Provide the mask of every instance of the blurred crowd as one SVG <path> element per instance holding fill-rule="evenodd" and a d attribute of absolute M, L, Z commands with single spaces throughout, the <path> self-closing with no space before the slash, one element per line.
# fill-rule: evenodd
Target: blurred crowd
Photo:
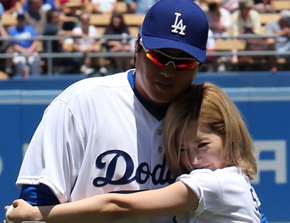
<path fill-rule="evenodd" d="M 48 63 L 48 57 L 40 57 L 39 53 L 69 53 L 65 56 L 55 56 L 52 60 L 53 67 L 52 74 L 80 74 L 91 75 L 97 73 L 101 75 L 127 70 L 134 67 L 133 55 L 136 38 L 136 33 L 132 34 L 129 26 L 124 19 L 124 14 L 145 14 L 150 7 L 159 0 L 31 0 L 0 0 L 0 34 L 3 38 L 0 42 L 0 55 L 9 54 L 14 56 L 0 59 L 1 70 L 9 77 L 27 75 L 46 75 Z M 251 70 L 257 60 L 259 65 L 258 70 L 268 70 L 275 72 L 279 70 L 278 63 L 282 61 L 289 61 L 290 55 L 290 9 L 276 10 L 273 3 L 280 0 L 194 0 L 204 10 L 209 22 L 209 36 L 207 50 L 211 53 L 203 67 L 203 71 L 227 71 L 226 64 L 239 64 L 238 70 Z M 220 56 L 214 56 L 215 52 L 219 51 L 217 45 L 219 39 L 235 39 L 244 43 L 244 50 L 255 51 L 273 51 L 279 53 L 271 55 L 238 56 L 234 54 L 238 50 L 233 46 L 232 55 Z M 110 15 L 109 25 L 101 28 L 92 24 L 90 19 L 92 14 Z M 261 14 L 277 14 L 279 18 L 268 21 L 264 25 L 261 21 Z M 116 56 L 89 56 L 99 52 L 119 53 Z M 126 8 L 121 12 L 118 8 L 118 2 L 123 2 Z M 15 25 L 8 21 L 3 21 L 6 14 L 6 18 L 15 18 Z M 54 37 L 62 37 L 51 40 L 36 37 Z M 246 38 L 241 38 L 244 34 L 251 34 Z M 103 37 L 110 36 L 110 38 Z"/>
<path fill-rule="evenodd" d="M 217 48 L 215 43 L 219 43 L 225 46 L 218 47 L 228 49 L 225 45 L 230 44 L 232 55 L 228 56 L 214 57 L 208 57 L 207 64 L 207 70 L 223 72 L 227 70 L 225 64 L 229 64 L 233 67 L 240 71 L 260 70 L 269 70 L 274 73 L 278 71 L 278 62 L 284 65 L 281 69 L 288 69 L 285 65 L 289 65 L 290 51 L 290 5 L 288 8 L 276 10 L 273 2 L 280 0 L 204 0 L 200 0 L 199 4 L 204 10 L 208 19 L 209 23 L 210 32 L 208 44 L 208 52 L 215 52 Z M 256 55 L 242 56 L 237 56 L 236 54 L 240 47 L 243 50 L 256 52 Z M 267 16 L 268 13 L 270 20 L 263 23 L 262 16 Z M 264 51 L 270 51 L 275 52 L 271 55 L 265 55 Z M 231 37 L 231 41 L 215 41 L 221 39 L 228 39 Z M 278 16 L 272 19 L 271 15 Z M 285 4 L 289 4 L 289 2 L 284 1 Z M 202 5 L 202 2 L 207 3 Z"/>

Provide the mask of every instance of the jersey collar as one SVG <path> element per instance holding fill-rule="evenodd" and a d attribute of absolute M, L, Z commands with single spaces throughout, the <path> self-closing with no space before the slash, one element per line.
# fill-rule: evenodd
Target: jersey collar
<path fill-rule="evenodd" d="M 163 119 L 169 106 L 165 106 L 157 105 L 151 102 L 146 99 L 139 93 L 135 87 L 134 78 L 134 74 L 135 70 L 132 70 L 128 72 L 128 80 L 133 91 L 135 95 L 141 103 L 146 109 L 149 112 L 157 119 L 159 120 L 159 121 Z"/>

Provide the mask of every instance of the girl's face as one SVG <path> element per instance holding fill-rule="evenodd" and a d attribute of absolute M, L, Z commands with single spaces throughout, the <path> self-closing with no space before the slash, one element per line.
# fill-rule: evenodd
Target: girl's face
<path fill-rule="evenodd" d="M 196 169 L 200 169 L 204 168 L 214 170 L 224 167 L 223 154 L 223 142 L 222 138 L 218 135 L 214 133 L 210 132 L 206 133 L 198 130 L 195 123 L 191 122 L 185 130 L 184 137 L 181 142 L 183 144 L 179 145 L 180 151 L 180 161 L 182 166 L 189 171 Z M 180 139 L 180 136 L 177 136 L 178 143 Z"/>

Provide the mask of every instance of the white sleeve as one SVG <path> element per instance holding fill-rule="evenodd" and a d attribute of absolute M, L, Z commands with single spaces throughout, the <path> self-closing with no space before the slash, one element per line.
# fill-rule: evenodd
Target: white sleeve
<path fill-rule="evenodd" d="M 199 199 L 199 204 L 197 208 L 194 212 L 196 215 L 200 214 L 207 209 L 213 209 L 220 210 L 220 206 L 222 205 L 223 196 L 222 195 L 222 188 L 219 181 L 213 172 L 213 171 L 206 169 L 198 169 L 200 170 L 195 170 L 193 171 L 189 174 L 184 174 L 177 178 L 177 180 L 179 180 L 185 184 L 192 189 Z"/>
<path fill-rule="evenodd" d="M 79 127 L 68 105 L 64 102 L 60 100 L 54 100 L 46 110 L 44 115 L 37 129 L 34 134 L 24 158 L 16 184 L 19 186 L 22 184 L 37 184 L 42 183 L 50 187 L 58 198 L 60 202 L 66 202 L 77 178 L 79 170 L 83 159 L 84 153 L 83 137 Z"/>
<path fill-rule="evenodd" d="M 204 169 L 193 170 L 190 174 L 181 175 L 178 179 L 192 189 L 199 199 L 199 204 L 196 210 L 189 212 L 189 215 L 192 220 L 196 218 L 202 220 L 197 222 L 260 222 L 261 217 L 257 207 L 260 205 L 258 198 L 245 172 L 236 166 L 232 166 L 214 170 Z M 212 218 L 212 221 L 208 220 Z"/>

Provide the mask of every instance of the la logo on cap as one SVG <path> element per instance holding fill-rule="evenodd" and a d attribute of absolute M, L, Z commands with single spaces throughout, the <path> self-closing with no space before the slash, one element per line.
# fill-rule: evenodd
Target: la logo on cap
<path fill-rule="evenodd" d="M 185 32 L 186 25 L 183 25 L 183 19 L 181 19 L 179 20 L 180 15 L 181 17 L 181 13 L 175 12 L 175 14 L 176 16 L 174 25 L 170 26 L 174 29 L 171 30 L 172 33 L 178 33 L 181 35 L 185 35 L 184 30 Z M 178 31 L 179 29 L 179 32 Z"/>

